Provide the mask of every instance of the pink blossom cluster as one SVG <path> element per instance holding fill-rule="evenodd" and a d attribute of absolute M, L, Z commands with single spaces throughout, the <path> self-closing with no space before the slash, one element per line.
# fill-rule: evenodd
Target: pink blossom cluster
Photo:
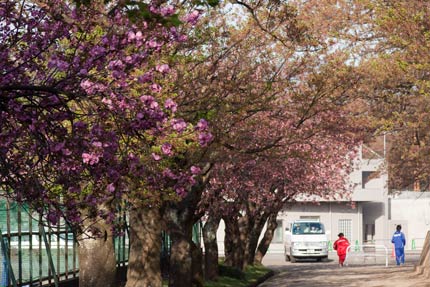
<path fill-rule="evenodd" d="M 227 144 L 228 148 L 222 149 L 222 159 L 214 165 L 208 189 L 203 193 L 203 198 L 199 207 L 206 212 L 223 216 L 232 216 L 244 211 L 251 216 L 258 216 L 264 212 L 269 212 L 283 207 L 286 201 L 293 201 L 298 198 L 306 198 L 311 201 L 346 198 L 350 195 L 351 189 L 347 182 L 347 174 L 351 173 L 354 156 L 354 151 L 359 143 L 359 136 L 353 136 L 350 131 L 356 129 L 347 121 L 340 121 L 345 115 L 346 111 L 335 109 L 329 113 L 326 107 L 299 125 L 302 118 L 301 113 L 300 102 L 296 108 L 291 100 L 289 105 L 282 110 L 284 114 L 280 118 L 280 111 L 276 109 L 276 116 L 271 111 L 261 112 L 241 122 L 228 130 L 232 140 Z"/>
<path fill-rule="evenodd" d="M 184 17 L 184 21 L 189 23 L 193 25 L 195 25 L 197 22 L 200 16 L 200 15 L 199 11 L 195 10 L 193 11 Z"/>
<path fill-rule="evenodd" d="M 114 205 L 111 210 L 99 212 L 98 207 L 114 200 L 122 200 L 130 189 L 129 184 L 137 178 L 145 178 L 146 188 L 154 193 L 172 191 L 183 197 L 193 182 L 198 169 L 172 165 L 170 169 L 172 174 L 166 178 L 163 173 L 182 139 L 182 134 L 191 124 L 175 116 L 178 106 L 162 85 L 175 66 L 159 60 L 162 52 L 184 38 L 177 28 L 146 21 L 132 23 L 127 14 L 119 9 L 114 13 L 99 13 L 97 4 L 77 7 L 68 1 L 58 0 L 54 1 L 23 2 L 19 5 L 14 1 L 0 1 L 0 91 L 1 95 L 0 104 L 0 182 L 2 190 L 13 190 L 13 193 L 3 194 L 16 200 L 30 202 L 38 211 L 46 210 L 47 218 L 54 224 L 63 216 L 73 224 L 80 224 L 82 218 L 80 212 L 86 209 L 109 221 L 113 221 Z M 176 12 L 172 6 L 158 6 L 157 1 L 149 1 L 150 11 L 162 17 L 172 17 Z M 188 129 L 204 145 L 211 140 L 205 123 L 198 123 L 196 130 Z M 160 148 L 160 155 L 150 151 L 156 147 Z"/>

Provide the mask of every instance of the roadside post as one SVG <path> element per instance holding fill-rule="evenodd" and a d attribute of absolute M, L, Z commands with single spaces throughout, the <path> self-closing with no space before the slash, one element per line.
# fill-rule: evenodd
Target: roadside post
<path fill-rule="evenodd" d="M 359 241 L 357 240 L 356 239 L 355 244 L 354 251 L 356 252 L 360 251 Z"/>

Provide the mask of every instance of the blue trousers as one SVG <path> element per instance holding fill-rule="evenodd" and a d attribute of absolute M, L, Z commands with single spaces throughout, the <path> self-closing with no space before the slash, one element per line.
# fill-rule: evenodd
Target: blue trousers
<path fill-rule="evenodd" d="M 400 248 L 395 248 L 396 260 L 397 265 L 404 264 L 405 260 L 404 247 Z"/>

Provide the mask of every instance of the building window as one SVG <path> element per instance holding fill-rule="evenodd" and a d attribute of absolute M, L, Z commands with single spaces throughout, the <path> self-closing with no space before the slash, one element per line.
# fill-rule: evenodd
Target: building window
<path fill-rule="evenodd" d="M 339 233 L 343 233 L 345 237 L 349 240 L 352 240 L 352 220 L 350 219 L 339 219 L 338 224 L 338 229 Z"/>
<path fill-rule="evenodd" d="M 376 177 L 377 173 L 373 171 L 362 171 L 362 189 L 365 189 L 368 182 Z"/>
<path fill-rule="evenodd" d="M 277 220 L 277 226 L 274 232 L 273 239 L 272 238 L 272 243 L 282 243 L 283 241 L 283 224 L 282 220 Z"/>

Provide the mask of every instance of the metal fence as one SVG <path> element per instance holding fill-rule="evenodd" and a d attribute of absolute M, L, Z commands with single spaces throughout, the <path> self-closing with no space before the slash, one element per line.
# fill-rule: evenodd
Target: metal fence
<path fill-rule="evenodd" d="M 30 210 L 26 205 L 0 200 L 0 233 L 1 237 L 0 254 L 0 287 L 19 286 L 38 286 L 47 285 L 58 286 L 60 281 L 77 278 L 79 273 L 78 246 L 73 232 L 62 219 L 54 227 L 37 213 Z M 127 265 L 129 248 L 128 229 L 126 213 L 121 211 L 119 218 L 123 224 L 118 236 L 114 238 L 115 255 L 118 267 Z"/>
<path fill-rule="evenodd" d="M 64 221 L 60 221 L 54 227 L 37 213 L 30 210 L 26 205 L 13 203 L 0 198 L 0 287 L 37 286 L 58 286 L 62 280 L 76 279 L 79 275 L 78 246 L 74 234 Z M 127 212 L 120 209 L 118 213 L 119 226 L 118 235 L 114 237 L 114 247 L 117 267 L 124 270 L 128 266 L 129 250 L 129 233 Z M 171 242 L 167 233 L 163 232 L 161 240 L 161 267 L 163 276 L 167 277 L 169 272 L 169 265 Z M 201 223 L 197 222 L 193 228 L 193 241 L 200 247 L 202 242 Z"/>
<path fill-rule="evenodd" d="M 1 277 L 0 286 L 29 286 L 47 284 L 53 284 L 58 285 L 59 280 L 74 278 L 77 276 L 78 268 L 77 247 L 73 233 L 67 225 L 60 221 L 57 225 L 53 226 L 44 220 L 39 214 L 32 212 L 24 205 L 9 202 L 1 199 L 0 204 L 1 259 Z"/>
<path fill-rule="evenodd" d="M 117 219 L 119 222 L 118 227 L 119 225 L 118 235 L 114 237 L 114 247 L 117 265 L 117 267 L 123 267 L 127 266 L 129 257 L 129 235 L 128 220 L 127 211 L 119 209 L 118 212 L 119 215 Z"/>

